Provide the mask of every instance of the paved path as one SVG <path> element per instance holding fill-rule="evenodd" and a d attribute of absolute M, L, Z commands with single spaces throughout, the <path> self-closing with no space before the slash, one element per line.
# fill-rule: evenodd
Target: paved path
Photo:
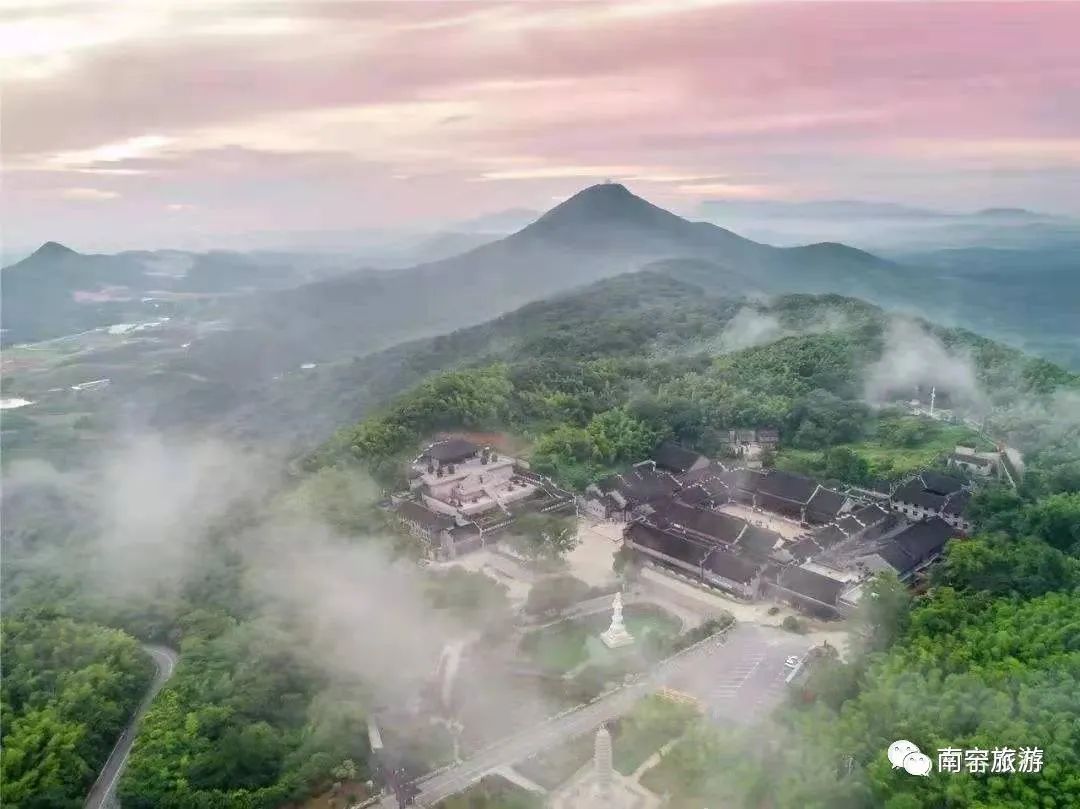
<path fill-rule="evenodd" d="M 97 779 L 91 789 L 84 805 L 84 809 L 104 809 L 114 805 L 113 798 L 116 785 L 125 765 L 135 737 L 136 726 L 163 685 L 171 676 L 178 660 L 178 654 L 168 647 L 145 644 L 143 648 L 152 656 L 157 670 L 152 682 L 131 721 L 121 735 Z"/>
<path fill-rule="evenodd" d="M 790 633 L 759 627 L 736 625 L 723 636 L 715 636 L 680 655 L 663 662 L 643 679 L 607 695 L 597 701 L 529 728 L 478 752 L 466 760 L 448 769 L 419 779 L 417 785 L 421 791 L 416 801 L 428 807 L 464 789 L 491 771 L 509 765 L 589 731 L 625 713 L 640 699 L 662 686 L 677 688 L 701 699 L 714 719 L 745 724 L 759 719 L 782 695 L 783 661 L 788 655 L 805 653 L 808 641 Z M 716 690 L 713 685 L 738 676 L 739 687 Z M 379 803 L 380 809 L 396 809 L 396 799 L 390 794 Z"/>

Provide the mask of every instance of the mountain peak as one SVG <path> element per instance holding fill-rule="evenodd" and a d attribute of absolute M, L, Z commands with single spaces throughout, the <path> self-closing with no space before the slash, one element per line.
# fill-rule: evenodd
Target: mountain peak
<path fill-rule="evenodd" d="M 632 193 L 625 185 L 615 182 L 604 182 L 587 187 L 573 195 L 559 205 L 552 209 L 553 212 L 567 206 L 578 207 L 586 205 L 628 205 L 636 202 L 652 206 L 648 202 Z"/>
<path fill-rule="evenodd" d="M 58 258 L 77 255 L 77 252 L 55 241 L 47 241 L 32 254 L 31 258 L 35 257 L 44 258 Z"/>
<path fill-rule="evenodd" d="M 585 188 L 550 210 L 524 231 L 545 235 L 563 231 L 616 226 L 655 229 L 681 228 L 690 224 L 677 216 L 644 200 L 619 183 L 607 182 Z"/>

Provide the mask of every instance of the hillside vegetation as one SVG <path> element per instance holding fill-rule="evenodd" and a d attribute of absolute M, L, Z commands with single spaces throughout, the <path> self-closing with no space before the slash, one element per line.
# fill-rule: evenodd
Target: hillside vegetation
<path fill-rule="evenodd" d="M 850 662 L 823 665 L 794 703 L 780 712 L 772 733 L 744 737 L 721 732 L 705 722 L 692 728 L 642 781 L 678 807 L 771 805 L 785 809 L 938 809 L 942 807 L 1060 808 L 1080 803 L 1077 725 L 1080 670 L 1080 421 L 1076 417 L 1077 376 L 966 332 L 923 326 L 932 344 L 970 369 L 984 401 L 989 429 L 1026 450 L 1026 476 L 1018 492 L 990 485 L 973 500 L 976 537 L 951 542 L 928 591 L 914 600 L 894 578 L 883 577 L 856 619 L 855 652 Z M 379 413 L 343 431 L 308 460 L 310 467 L 362 464 L 391 483 L 405 458 L 433 431 L 461 428 L 520 432 L 533 440 L 532 466 L 577 487 L 643 456 L 666 437 L 711 453 L 719 444 L 718 427 L 779 425 L 785 446 L 776 462 L 854 484 L 876 475 L 898 477 L 935 462 L 957 442 L 986 446 L 985 440 L 966 427 L 868 407 L 863 400 L 868 372 L 891 351 L 888 317 L 874 306 L 834 296 L 788 296 L 749 308 L 780 326 L 765 343 L 732 350 L 739 308 L 696 294 L 688 301 L 670 279 L 659 298 L 615 299 L 606 318 L 588 318 L 591 297 L 558 300 L 522 310 L 522 339 L 499 341 L 490 326 L 451 335 L 442 346 L 469 342 L 479 351 L 472 363 L 432 376 Z M 910 738 L 934 758 L 937 748 L 1040 747 L 1046 762 L 1040 773 L 935 775 L 919 780 L 890 769 L 883 752 L 894 738 Z M 606 284 L 651 284 L 654 278 L 643 275 Z M 527 317 L 545 326 L 530 333 Z"/>
<path fill-rule="evenodd" d="M 2 624 L 4 667 L 2 702 L 3 749 L 1 757 L 3 786 L 0 790 L 4 806 L 22 809 L 76 809 L 82 805 L 87 792 L 151 680 L 154 664 L 133 638 L 122 632 L 41 612 L 37 615 L 6 617 Z"/>
<path fill-rule="evenodd" d="M 460 429 L 513 432 L 529 441 L 533 466 L 577 487 L 643 456 L 665 437 L 714 453 L 730 427 L 779 426 L 786 445 L 816 464 L 819 454 L 839 480 L 878 470 L 837 454 L 838 446 L 871 463 L 870 451 L 935 451 L 959 435 L 952 428 L 870 408 L 863 400 L 869 370 L 890 350 L 890 317 L 872 305 L 839 296 L 791 295 L 765 303 L 723 300 L 668 276 L 643 273 L 613 278 L 575 293 L 528 306 L 484 325 L 398 347 L 344 368 L 338 392 L 382 407 L 360 423 L 346 426 L 303 463 L 283 489 L 237 508 L 184 539 L 194 562 L 175 589 L 120 603 L 87 591 L 82 573 L 94 546 L 83 539 L 89 528 L 70 492 L 37 482 L 19 498 L 23 508 L 5 514 L 5 612 L 10 618 L 46 608 L 178 646 L 182 662 L 147 714 L 118 793 L 129 807 L 267 809 L 373 773 L 363 723 L 373 703 L 368 683 L 331 677 L 306 650 L 310 639 L 292 612 L 266 614 L 266 591 L 253 590 L 248 560 L 266 554 L 265 514 L 295 507 L 360 545 L 359 537 L 387 535 L 373 487 L 356 486 L 355 468 L 370 469 L 386 485 L 400 483 L 401 463 L 434 431 Z M 950 550 L 939 589 L 959 592 L 975 623 L 1008 614 L 1008 605 L 1045 599 L 1054 616 L 1063 614 L 1053 595 L 1074 588 L 1075 491 L 1080 490 L 1080 461 L 1075 422 L 1053 419 L 1054 405 L 1077 380 L 1066 372 L 965 332 L 923 326 L 927 338 L 965 357 L 1000 419 L 1028 451 L 1028 474 L 1020 494 L 991 493 L 977 503 L 988 535 Z M 871 689 L 883 655 L 923 649 L 912 626 L 946 634 L 959 629 L 899 614 L 860 666 L 838 676 L 839 719 L 822 713 L 820 732 L 870 751 L 878 743 L 866 723 L 848 731 L 842 715 Z M 443 578 L 424 575 L 432 608 L 458 614 L 507 609 L 500 588 L 481 591 L 474 574 Z M 27 784 L 26 801 L 37 784 L 80 784 L 93 773 L 83 763 L 23 757 L 16 777 L 5 759 L 5 784 Z M 1035 647 L 1017 658 L 1031 684 L 1042 681 L 1063 659 Z M 967 651 L 948 658 L 957 673 L 975 666 Z M 858 808 L 882 805 L 860 781 Z M 433 744 L 417 758 L 430 766 L 446 755 Z M 978 635 L 981 653 L 988 654 L 1005 644 Z M 410 540 L 403 537 L 387 552 L 411 553 Z M 40 562 L 46 549 L 62 564 L 60 571 Z M 5 791 L 5 805 L 61 805 L 22 803 Z M 357 620 L 358 639 L 375 628 Z M 8 735 L 23 727 L 17 720 L 4 723 Z M 85 722 L 74 722 L 72 733 L 86 733 Z M 5 750 L 21 749 L 5 737 Z M 1045 618 L 1050 633 L 1058 617 Z M 53 698 L 60 686 L 41 690 Z"/>
<path fill-rule="evenodd" d="M 782 430 L 784 448 L 777 463 L 854 484 L 876 476 L 896 479 L 939 457 L 958 443 L 981 443 L 970 429 L 868 407 L 863 396 L 870 369 L 895 349 L 889 342 L 890 318 L 875 306 L 840 296 L 784 295 L 765 304 L 714 299 L 692 285 L 646 272 L 603 282 L 580 293 L 529 306 L 486 325 L 395 350 L 399 365 L 411 368 L 454 368 L 431 376 L 377 414 L 341 431 L 306 460 L 309 468 L 360 461 L 388 483 L 402 470 L 402 461 L 432 432 L 457 428 L 511 431 L 533 440 L 532 465 L 579 489 L 622 464 L 642 459 L 659 441 L 671 439 L 710 454 L 719 454 L 729 428 L 775 426 Z M 1054 417 L 1040 403 L 1078 386 L 1078 378 L 1057 367 L 963 331 L 925 326 L 920 339 L 966 360 L 991 409 L 990 428 L 1016 434 L 1027 451 L 1053 454 L 1059 442 L 1039 438 L 1042 424 Z M 1070 460 L 1047 466 L 1071 474 Z M 898 384 L 896 394 L 908 394 L 911 388 Z M 739 348 L 757 337 L 764 344 Z"/>

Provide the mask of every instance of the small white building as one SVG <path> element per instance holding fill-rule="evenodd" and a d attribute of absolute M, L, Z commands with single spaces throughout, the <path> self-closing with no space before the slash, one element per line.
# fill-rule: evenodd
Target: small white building
<path fill-rule="evenodd" d="M 972 447 L 957 445 L 948 458 L 948 466 L 969 474 L 985 478 L 998 475 L 1000 471 L 1001 458 L 999 452 L 978 452 Z"/>

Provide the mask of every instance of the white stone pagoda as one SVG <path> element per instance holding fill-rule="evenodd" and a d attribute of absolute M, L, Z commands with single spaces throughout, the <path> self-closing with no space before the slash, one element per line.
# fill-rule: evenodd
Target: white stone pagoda
<path fill-rule="evenodd" d="M 634 638 L 625 627 L 623 619 L 623 608 L 621 592 L 616 592 L 613 602 L 613 612 L 611 624 L 607 630 L 601 634 L 601 639 L 608 648 L 614 649 L 634 644 Z"/>
<path fill-rule="evenodd" d="M 596 733 L 593 760 L 585 765 L 566 783 L 553 792 L 548 804 L 551 809 L 656 809 L 660 804 L 659 799 L 642 787 L 632 778 L 624 776 L 613 769 L 612 738 L 606 726 L 601 726 Z"/>

